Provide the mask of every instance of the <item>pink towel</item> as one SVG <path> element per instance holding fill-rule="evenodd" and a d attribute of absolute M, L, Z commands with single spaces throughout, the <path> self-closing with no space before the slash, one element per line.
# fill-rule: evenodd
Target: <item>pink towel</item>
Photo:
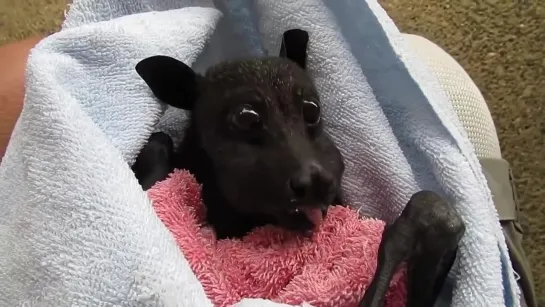
<path fill-rule="evenodd" d="M 216 306 L 229 306 L 245 298 L 265 298 L 281 303 L 296 305 L 306 302 L 316 306 L 357 306 L 376 269 L 377 253 L 385 222 L 371 219 L 360 219 L 356 211 L 340 206 L 332 207 L 320 227 L 311 238 L 304 238 L 274 226 L 268 226 L 257 229 L 242 239 L 216 240 L 213 231 L 207 226 L 203 226 L 205 219 L 205 210 L 200 197 L 201 188 L 192 175 L 186 171 L 175 170 L 166 180 L 157 184 L 147 192 L 158 216 L 173 235 L 193 270 L 202 284 L 207 295 Z M 405 269 L 401 269 L 393 278 L 386 300 L 386 306 L 404 306 L 406 291 L 406 276 Z"/>

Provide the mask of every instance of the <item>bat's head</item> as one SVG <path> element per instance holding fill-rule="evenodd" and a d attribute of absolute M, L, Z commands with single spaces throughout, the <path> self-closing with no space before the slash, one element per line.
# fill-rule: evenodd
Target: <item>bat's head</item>
<path fill-rule="evenodd" d="M 344 165 L 341 153 L 323 128 L 322 108 L 318 94 L 311 80 L 305 71 L 304 57 L 295 52 L 289 53 L 283 47 L 283 57 L 256 58 L 223 62 L 212 67 L 202 76 L 197 74 L 187 65 L 175 59 L 164 56 L 149 57 L 138 64 L 137 71 L 150 87 L 156 97 L 169 105 L 191 111 L 193 131 L 214 172 L 215 182 L 224 199 L 235 209 L 248 214 L 266 215 L 275 218 L 279 224 L 294 230 L 308 230 L 320 223 L 328 207 L 339 194 Z"/>

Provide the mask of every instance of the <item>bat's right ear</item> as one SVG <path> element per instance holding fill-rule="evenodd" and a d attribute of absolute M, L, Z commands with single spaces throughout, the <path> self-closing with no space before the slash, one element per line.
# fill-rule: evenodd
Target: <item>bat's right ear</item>
<path fill-rule="evenodd" d="M 139 62 L 135 68 L 137 72 L 150 88 L 154 95 L 160 100 L 174 107 L 188 110 L 192 109 L 198 96 L 199 86 L 198 81 L 200 77 L 188 66 L 180 61 L 168 56 L 157 55 L 145 59 Z"/>
<path fill-rule="evenodd" d="M 307 54 L 307 50 L 309 41 L 309 36 L 308 32 L 300 29 L 291 29 L 283 33 L 280 52 L 280 57 L 284 57 L 289 59 L 293 61 L 298 64 L 301 68 L 306 69 Z"/>

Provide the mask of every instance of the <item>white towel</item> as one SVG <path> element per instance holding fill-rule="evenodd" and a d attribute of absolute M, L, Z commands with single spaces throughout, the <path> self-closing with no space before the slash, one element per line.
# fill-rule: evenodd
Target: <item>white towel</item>
<path fill-rule="evenodd" d="M 175 57 L 201 71 L 219 60 L 245 55 L 277 54 L 282 33 L 289 28 L 300 28 L 310 32 L 309 69 L 323 101 L 327 128 L 339 145 L 346 159 L 347 169 L 343 183 L 348 202 L 365 214 L 391 221 L 398 215 L 412 193 L 422 189 L 432 189 L 448 198 L 462 215 L 467 227 L 457 259 L 441 298 L 441 303 L 456 306 L 518 306 L 518 290 L 490 193 L 471 145 L 439 85 L 422 64 L 409 53 L 397 29 L 375 0 L 322 1 L 318 0 L 282 1 L 219 0 L 215 1 L 135 0 L 74 0 L 61 31 L 43 40 L 31 53 L 28 64 L 25 104 L 0 169 L 0 306 L 211 306 L 202 288 L 171 236 L 155 215 L 145 194 L 128 168 L 153 129 L 164 130 L 177 139 L 183 132 L 186 116 L 182 111 L 168 109 L 166 113 L 134 70 L 135 64 L 147 56 L 163 54 Z M 250 299 L 239 302 L 239 306 L 282 306 L 265 300 Z"/>

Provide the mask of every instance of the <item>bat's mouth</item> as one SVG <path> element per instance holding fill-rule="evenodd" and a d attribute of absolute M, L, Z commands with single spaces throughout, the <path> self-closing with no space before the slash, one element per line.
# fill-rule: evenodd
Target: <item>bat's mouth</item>
<path fill-rule="evenodd" d="M 293 209 L 289 209 L 289 214 L 296 216 L 303 217 L 311 223 L 314 229 L 319 228 L 323 222 L 323 221 L 327 214 L 328 206 L 315 207 L 311 206 L 298 206 Z"/>

